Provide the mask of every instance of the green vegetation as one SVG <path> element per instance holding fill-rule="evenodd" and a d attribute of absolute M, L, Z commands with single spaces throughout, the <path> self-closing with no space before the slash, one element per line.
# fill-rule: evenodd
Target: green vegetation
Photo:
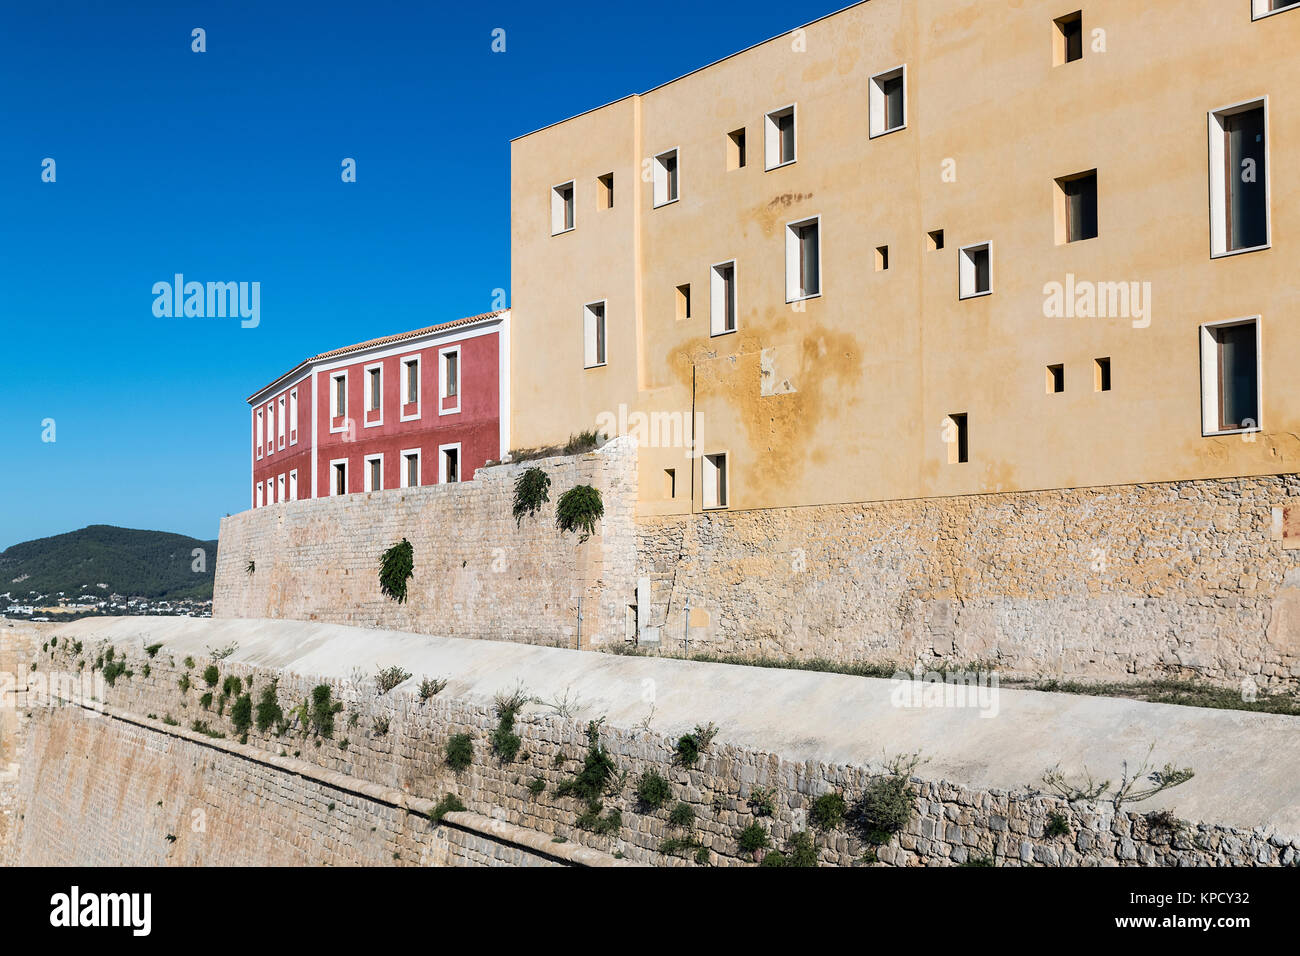
<path fill-rule="evenodd" d="M 230 718 L 235 731 L 238 735 L 246 735 L 253 723 L 253 703 L 250 695 L 245 694 L 238 697 L 231 709 Z"/>
<path fill-rule="evenodd" d="M 334 728 L 334 716 L 344 708 L 342 702 L 332 701 L 331 690 L 329 684 L 320 684 L 313 688 L 309 705 L 304 703 L 304 712 L 307 719 L 305 724 L 322 737 L 332 739 Z"/>
<path fill-rule="evenodd" d="M 594 450 L 601 443 L 602 437 L 596 430 L 587 430 L 575 435 L 571 435 L 566 444 L 527 449 L 513 449 L 509 454 L 511 461 L 516 463 L 558 456 L 569 456 Z"/>
<path fill-rule="evenodd" d="M 163 643 L 157 643 L 146 646 L 144 649 L 146 654 L 151 658 L 155 658 L 159 650 L 163 647 Z"/>
<path fill-rule="evenodd" d="M 224 696 L 231 697 L 237 697 L 242 691 L 242 682 L 240 678 L 233 675 L 228 675 L 222 683 L 222 692 Z"/>
<path fill-rule="evenodd" d="M 822 831 L 827 831 L 835 829 L 841 825 L 845 818 L 847 811 L 847 804 L 843 796 L 837 792 L 830 792 L 819 797 L 814 801 L 809 816 L 809 820 L 813 827 Z"/>
<path fill-rule="evenodd" d="M 661 841 L 657 851 L 663 854 L 670 855 L 693 849 L 697 850 L 705 850 L 705 861 L 707 861 L 707 851 L 696 837 L 692 835 L 681 837 L 669 838 Z M 700 862 L 699 857 L 697 852 L 697 862 Z"/>
<path fill-rule="evenodd" d="M 214 697 L 212 692 L 205 692 L 200 698 L 199 702 L 202 709 L 207 710 L 211 707 Z"/>
<path fill-rule="evenodd" d="M 580 542 L 585 541 L 595 531 L 596 523 L 605 514 L 600 491 L 589 485 L 578 485 L 565 492 L 558 500 L 556 514 L 556 526 L 562 532 L 578 532 Z"/>
<path fill-rule="evenodd" d="M 263 688 L 256 709 L 255 721 L 259 732 L 265 733 L 274 725 L 282 725 L 285 719 L 284 713 L 278 701 L 276 681 L 272 681 L 269 685 Z"/>
<path fill-rule="evenodd" d="M 896 833 L 902 830 L 910 819 L 914 809 L 916 794 L 907 777 L 901 773 L 890 773 L 875 779 L 869 784 L 854 811 L 864 838 L 869 843 L 884 844 Z"/>
<path fill-rule="evenodd" d="M 544 503 L 549 501 L 550 476 L 540 467 L 529 467 L 516 478 L 514 489 L 513 514 L 518 528 L 524 517 L 534 517 Z"/>
<path fill-rule="evenodd" d="M 106 682 L 110 687 L 115 685 L 116 679 L 127 672 L 127 666 L 124 660 L 115 660 L 106 664 L 103 669 L 103 676 Z"/>
<path fill-rule="evenodd" d="M 471 765 L 473 757 L 473 742 L 469 734 L 461 733 L 450 737 L 445 746 L 445 757 L 447 765 L 456 773 L 460 773 Z"/>
<path fill-rule="evenodd" d="M 671 797 L 671 788 L 669 782 L 661 775 L 653 770 L 646 772 L 639 778 L 636 789 L 637 798 L 643 810 L 652 810 L 661 808 Z"/>
<path fill-rule="evenodd" d="M 0 580 L 11 581 L 19 577 L 31 593 L 75 597 L 88 592 L 106 597 L 113 593 L 150 598 L 202 600 L 211 599 L 218 541 L 203 541 L 182 535 L 155 531 L 127 529 L 106 525 L 92 525 L 80 530 L 16 544 L 0 553 Z M 193 571 L 193 549 L 203 549 L 207 556 L 205 571 Z"/>
<path fill-rule="evenodd" d="M 528 790 L 533 797 L 538 797 L 545 791 L 545 781 L 541 776 L 537 776 L 532 779 L 528 785 Z"/>
<path fill-rule="evenodd" d="M 702 726 L 697 725 L 692 732 L 684 735 L 679 739 L 675 747 L 675 761 L 684 767 L 692 767 L 696 765 L 702 752 L 709 747 L 717 733 L 717 727 L 710 723 Z"/>
<path fill-rule="evenodd" d="M 202 673 L 203 679 L 207 686 L 212 687 L 216 686 L 220 678 L 219 671 L 215 665 L 211 664 L 206 667 Z"/>
<path fill-rule="evenodd" d="M 593 721 L 588 723 L 587 736 L 589 742 L 582 769 L 574 776 L 560 783 L 555 790 L 556 795 L 561 797 L 572 796 L 583 800 L 590 804 L 598 802 L 614 777 L 616 769 L 613 761 L 601 742 L 599 735 L 599 722 Z"/>
<path fill-rule="evenodd" d="M 445 815 L 452 812 L 462 812 L 466 810 L 465 806 L 455 795 L 447 794 L 442 797 L 429 813 L 430 820 L 435 824 L 440 824 Z"/>
<path fill-rule="evenodd" d="M 376 736 L 386 736 L 390 728 L 390 718 L 386 717 L 379 717 L 374 719 L 373 729 Z"/>
<path fill-rule="evenodd" d="M 189 674 L 183 674 L 178 681 L 178 687 L 183 695 L 187 693 L 191 686 L 191 682 Z"/>
<path fill-rule="evenodd" d="M 490 738 L 492 752 L 504 763 L 513 761 L 517 756 L 522 744 L 521 738 L 513 732 L 515 719 L 519 711 L 531 701 L 530 697 L 524 693 L 522 686 L 518 686 L 511 694 L 498 694 L 495 699 L 495 712 L 498 718 L 498 724 Z"/>
<path fill-rule="evenodd" d="M 764 867 L 817 867 L 817 853 L 813 839 L 807 831 L 798 831 L 792 834 L 783 851 L 773 851 L 765 855 L 760 865 Z"/>
<path fill-rule="evenodd" d="M 669 824 L 675 827 L 687 829 L 694 825 L 695 813 L 692 807 L 688 804 L 684 802 L 678 802 L 670 812 L 668 819 Z"/>
<path fill-rule="evenodd" d="M 413 573 L 413 547 L 404 536 L 401 541 L 385 551 L 380 558 L 379 582 L 382 593 L 400 604 L 405 603 L 407 596 L 407 584 Z"/>
<path fill-rule="evenodd" d="M 376 684 L 378 692 L 381 696 L 387 693 L 411 677 L 412 673 L 397 665 L 379 669 L 376 676 Z"/>
<path fill-rule="evenodd" d="M 607 835 L 618 831 L 622 825 L 621 812 L 615 808 L 602 816 L 603 804 L 598 801 L 588 805 L 584 812 L 578 816 L 576 823 L 578 827 L 595 833 L 599 835 Z"/>
<path fill-rule="evenodd" d="M 187 669 L 193 669 L 195 666 L 195 662 L 192 656 L 187 656 L 184 660 L 184 667 Z"/>
<path fill-rule="evenodd" d="M 963 867 L 995 867 L 994 861 L 991 857 L 985 856 L 971 856 L 966 863 L 959 864 Z"/>
<path fill-rule="evenodd" d="M 255 572 L 256 569 L 255 560 L 248 559 L 245 566 L 245 571 L 247 575 L 252 576 Z"/>
<path fill-rule="evenodd" d="M 753 787 L 747 802 L 755 816 L 763 816 L 770 817 L 775 814 L 775 792 L 773 787 Z"/>
<path fill-rule="evenodd" d="M 225 734 L 210 728 L 204 721 L 195 720 L 191 726 L 191 730 L 205 735 L 212 738 L 216 738 L 220 739 L 225 737 Z"/>
<path fill-rule="evenodd" d="M 446 679 L 428 678 L 426 677 L 421 680 L 418 691 L 421 702 L 426 702 L 446 688 L 448 682 Z"/>
<path fill-rule="evenodd" d="M 742 852 L 753 853 L 761 849 L 765 849 L 771 846 L 770 837 L 766 829 L 756 821 L 743 828 L 737 838 L 739 848 Z"/>
<path fill-rule="evenodd" d="M 1045 836 L 1051 838 L 1069 835 L 1071 832 L 1066 816 L 1060 812 L 1054 811 L 1050 811 L 1047 816 L 1047 822 L 1044 831 Z"/>

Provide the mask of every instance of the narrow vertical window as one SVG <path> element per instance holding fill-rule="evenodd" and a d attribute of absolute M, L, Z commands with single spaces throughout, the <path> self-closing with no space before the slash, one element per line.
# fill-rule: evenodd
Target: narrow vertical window
<path fill-rule="evenodd" d="M 906 66 L 901 66 L 895 69 L 871 77 L 869 87 L 870 137 L 875 137 L 905 128 L 907 122 L 906 113 Z"/>
<path fill-rule="evenodd" d="M 1083 27 L 1081 10 L 1053 21 L 1053 63 L 1058 66 L 1083 59 Z"/>
<path fill-rule="evenodd" d="M 606 365 L 606 324 L 605 301 L 588 303 L 584 308 L 584 364 L 588 368 Z"/>
<path fill-rule="evenodd" d="M 614 174 L 611 172 L 599 177 L 598 178 L 598 187 L 599 205 L 601 209 L 608 209 L 613 208 L 614 202 Z"/>
<path fill-rule="evenodd" d="M 675 312 L 677 320 L 683 320 L 691 318 L 691 296 L 690 283 L 676 286 L 675 305 Z"/>
<path fill-rule="evenodd" d="M 889 269 L 889 247 L 886 245 L 875 248 L 875 272 L 885 271 Z"/>
<path fill-rule="evenodd" d="M 719 509 L 728 507 L 728 479 L 727 456 L 724 452 L 704 456 L 702 463 L 703 493 L 703 508 L 708 509 Z"/>
<path fill-rule="evenodd" d="M 944 437 L 947 448 L 948 463 L 968 463 L 968 419 L 966 413 L 951 413 L 947 418 Z"/>
<path fill-rule="evenodd" d="M 347 460 L 332 462 L 332 495 L 342 495 L 347 494 Z"/>
<path fill-rule="evenodd" d="M 441 483 L 455 483 L 460 481 L 460 445 L 440 446 L 440 473 L 439 477 Z"/>
<path fill-rule="evenodd" d="M 1209 120 L 1212 254 L 1222 255 L 1268 247 L 1270 242 L 1269 217 L 1267 127 L 1266 103 L 1260 100 L 1211 113 Z"/>
<path fill-rule="evenodd" d="M 418 403 L 420 392 L 420 377 L 419 372 L 420 364 L 418 359 L 409 359 L 403 363 L 405 383 L 405 403 L 409 405 Z"/>
<path fill-rule="evenodd" d="M 420 483 L 420 453 L 418 449 L 402 451 L 402 459 L 401 487 L 418 487 Z"/>
<path fill-rule="evenodd" d="M 744 168 L 746 164 L 746 135 L 744 127 L 727 133 L 727 170 L 733 170 Z"/>
<path fill-rule="evenodd" d="M 1096 238 L 1098 234 L 1098 202 L 1096 169 L 1056 180 L 1057 212 L 1057 244 L 1081 241 Z"/>
<path fill-rule="evenodd" d="M 289 441 L 291 445 L 297 443 L 298 417 L 298 391 L 295 389 L 290 392 L 289 401 Z"/>
<path fill-rule="evenodd" d="M 551 205 L 552 235 L 556 235 L 572 230 L 575 222 L 574 197 L 574 183 L 570 181 L 553 187 Z"/>
<path fill-rule="evenodd" d="M 991 243 L 982 243 L 961 248 L 959 258 L 959 298 L 967 298 L 991 294 Z"/>
<path fill-rule="evenodd" d="M 787 302 L 813 297 L 821 294 L 820 246 L 819 237 L 819 218 L 788 224 L 786 245 L 787 259 Z"/>
<path fill-rule="evenodd" d="M 286 427 L 287 409 L 287 397 L 282 395 L 277 401 L 277 423 L 278 445 L 282 450 L 286 444 L 287 431 Z"/>
<path fill-rule="evenodd" d="M 365 460 L 365 491 L 369 492 L 382 490 L 382 455 L 368 456 Z"/>
<path fill-rule="evenodd" d="M 331 419 L 337 419 L 347 416 L 347 382 L 346 373 L 338 373 L 332 377 L 331 398 Z"/>
<path fill-rule="evenodd" d="M 261 459 L 264 453 L 263 447 L 264 441 L 264 416 L 263 411 L 260 407 L 256 412 L 255 438 L 256 458 Z"/>
<path fill-rule="evenodd" d="M 295 469 L 290 471 L 289 476 L 289 500 L 294 501 L 298 501 L 298 471 Z"/>
<path fill-rule="evenodd" d="M 765 163 L 768 170 L 795 162 L 796 158 L 796 141 L 795 106 L 792 105 L 766 114 L 765 125 Z"/>
<path fill-rule="evenodd" d="M 737 329 L 736 268 L 734 260 L 713 266 L 711 272 L 710 316 L 711 335 L 718 335 L 733 332 Z"/>
<path fill-rule="evenodd" d="M 1107 391 L 1111 390 L 1111 361 L 1109 357 L 1105 357 L 1095 359 L 1094 366 L 1094 390 L 1098 392 Z"/>
<path fill-rule="evenodd" d="M 379 411 L 381 406 L 382 379 L 381 381 L 382 370 L 379 366 L 367 369 L 366 382 L 367 400 L 366 405 L 367 411 Z"/>
<path fill-rule="evenodd" d="M 940 229 L 927 232 L 927 249 L 930 251 L 938 251 L 944 249 L 944 230 Z"/>
<path fill-rule="evenodd" d="M 1260 426 L 1260 384 L 1259 323 L 1257 318 L 1202 326 L 1202 372 L 1203 430 L 1205 434 L 1258 430 Z"/>
<path fill-rule="evenodd" d="M 665 469 L 665 496 L 669 499 L 676 498 L 676 479 L 675 468 Z"/>
<path fill-rule="evenodd" d="M 445 379 L 444 392 L 444 397 L 455 397 L 459 395 L 459 351 L 449 351 L 444 353 L 444 361 L 445 365 L 444 372 Z"/>
<path fill-rule="evenodd" d="M 1048 394 L 1058 393 L 1062 393 L 1065 389 L 1064 366 L 1060 364 L 1046 366 L 1046 390 Z"/>
<path fill-rule="evenodd" d="M 672 149 L 653 157 L 653 205 L 657 207 L 676 201 L 678 197 L 678 149 Z"/>

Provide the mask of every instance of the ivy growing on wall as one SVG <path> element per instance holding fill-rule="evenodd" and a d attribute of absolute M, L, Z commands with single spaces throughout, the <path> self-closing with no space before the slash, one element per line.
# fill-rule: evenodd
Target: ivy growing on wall
<path fill-rule="evenodd" d="M 407 596 L 407 583 L 413 573 L 413 547 L 407 539 L 403 538 L 399 543 L 386 550 L 381 557 L 379 577 L 381 590 L 384 595 L 393 599 L 399 604 L 405 603 Z"/>
<path fill-rule="evenodd" d="M 585 542 L 594 531 L 596 523 L 605 514 L 600 491 L 589 485 L 579 485 L 565 492 L 560 498 L 557 504 L 556 524 L 561 532 L 579 532 L 579 542 Z"/>
<path fill-rule="evenodd" d="M 549 500 L 550 477 L 541 467 L 530 467 L 519 475 L 515 482 L 513 512 L 518 527 L 524 517 L 533 517 L 540 509 L 541 505 Z"/>

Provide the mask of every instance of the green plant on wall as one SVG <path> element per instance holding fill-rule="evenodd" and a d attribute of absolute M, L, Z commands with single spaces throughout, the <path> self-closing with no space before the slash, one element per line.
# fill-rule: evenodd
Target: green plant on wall
<path fill-rule="evenodd" d="M 282 723 L 284 719 L 283 711 L 278 701 L 277 692 L 277 682 L 273 681 L 262 689 L 260 698 L 256 708 L 256 724 L 259 731 L 264 733 L 274 725 Z"/>
<path fill-rule="evenodd" d="M 445 757 L 447 765 L 456 773 L 460 773 L 469 767 L 473 758 L 473 743 L 469 734 L 462 733 L 451 736 L 448 740 L 445 747 Z"/>
<path fill-rule="evenodd" d="M 246 563 L 245 570 L 247 574 L 251 576 L 255 573 L 255 562 L 253 559 L 249 559 Z"/>
<path fill-rule="evenodd" d="M 407 584 L 413 573 L 413 547 L 405 537 L 401 541 L 384 552 L 380 560 L 379 578 L 381 591 L 384 595 L 395 600 L 400 604 L 407 600 Z"/>
<path fill-rule="evenodd" d="M 600 491 L 589 485 L 579 485 L 565 492 L 557 501 L 556 524 L 561 532 L 578 532 L 580 543 L 587 540 L 595 530 L 596 522 L 603 517 L 604 509 Z"/>
<path fill-rule="evenodd" d="M 540 467 L 529 467 L 515 479 L 513 513 L 518 528 L 524 517 L 534 517 L 543 503 L 549 501 L 550 476 Z"/>

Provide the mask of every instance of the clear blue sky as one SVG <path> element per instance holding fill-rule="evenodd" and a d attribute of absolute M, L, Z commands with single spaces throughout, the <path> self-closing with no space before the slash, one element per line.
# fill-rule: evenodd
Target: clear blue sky
<path fill-rule="evenodd" d="M 0 385 L 0 547 L 98 522 L 216 538 L 219 518 L 248 507 L 248 394 L 314 352 L 489 309 L 494 288 L 509 288 L 509 139 L 671 78 L 844 6 L 844 2 L 789 4 L 761 0 L 738 8 L 668 0 L 649 6 L 584 0 L 575 3 L 299 2 L 6 2 L 0 17 L 0 295 L 5 360 Z M 154 318 L 151 286 L 179 272 L 194 280 L 261 282 L 261 326 L 244 330 L 232 319 Z M 342 158 L 357 159 L 357 183 L 340 181 Z M 190 51 L 194 27 L 205 28 L 207 53 Z M 56 160 L 56 183 L 40 181 L 45 157 Z M 506 53 L 491 52 L 493 29 L 506 30 Z M 44 419 L 55 421 L 55 442 L 42 442 Z"/>

